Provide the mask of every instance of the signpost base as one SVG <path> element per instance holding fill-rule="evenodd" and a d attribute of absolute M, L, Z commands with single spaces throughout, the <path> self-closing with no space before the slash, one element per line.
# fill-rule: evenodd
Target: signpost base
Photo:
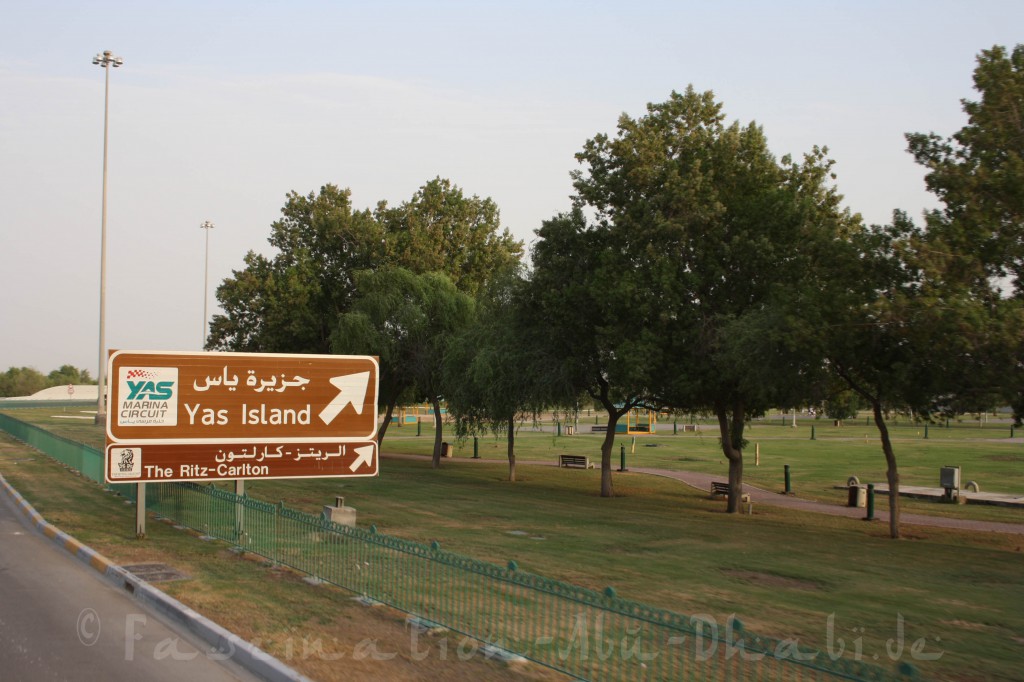
<path fill-rule="evenodd" d="M 137 539 L 144 539 L 146 535 L 146 483 L 137 483 L 136 506 L 136 535 Z"/>

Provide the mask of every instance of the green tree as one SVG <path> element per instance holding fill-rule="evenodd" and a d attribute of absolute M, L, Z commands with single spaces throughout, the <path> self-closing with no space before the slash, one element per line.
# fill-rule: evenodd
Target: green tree
<path fill-rule="evenodd" d="M 945 406 L 990 391 L 1016 343 L 1013 339 L 1020 309 L 979 296 L 946 271 L 935 269 L 933 243 L 903 214 L 896 211 L 892 225 L 865 230 L 850 241 L 848 253 L 829 262 L 833 277 L 823 289 L 832 305 L 819 307 L 824 317 L 816 327 L 825 333 L 829 367 L 870 405 L 887 465 L 891 538 L 900 537 L 900 479 L 895 449 L 884 418 L 892 410 L 909 410 L 927 419 Z"/>
<path fill-rule="evenodd" d="M 72 365 L 61 365 L 59 369 L 51 371 L 47 376 L 47 380 L 50 386 L 69 385 L 79 385 L 96 384 L 96 380 L 92 378 L 87 370 L 77 368 Z"/>
<path fill-rule="evenodd" d="M 991 320 L 998 320 L 1004 331 L 995 335 L 1014 346 L 1012 357 L 1005 361 L 996 382 L 986 387 L 974 386 L 976 395 L 958 400 L 966 410 L 990 402 L 993 389 L 1014 406 L 1018 424 L 1024 411 L 1024 344 L 1016 330 L 1017 307 L 1024 302 L 1024 45 L 1018 45 L 1010 51 L 1000 45 L 980 52 L 972 79 L 980 97 L 977 101 L 961 100 L 968 123 L 948 139 L 935 134 L 907 134 L 909 149 L 919 164 L 927 168 L 926 185 L 943 203 L 943 208 L 927 215 L 928 251 L 921 256 L 928 259 L 928 270 L 940 272 L 947 282 L 956 281 L 977 296 L 990 300 Z M 991 357 L 1006 357 L 1001 349 L 990 349 Z M 1006 300 L 1009 289 L 1016 301 Z"/>
<path fill-rule="evenodd" d="M 396 405 L 403 397 L 415 401 L 428 400 L 434 408 L 435 427 L 434 467 L 439 466 L 443 435 L 440 402 L 444 391 L 443 374 L 444 355 L 452 337 L 472 320 L 474 300 L 458 290 L 444 274 L 434 272 L 418 275 L 402 268 L 386 267 L 355 273 L 358 292 L 350 311 L 339 316 L 332 337 L 332 351 L 339 354 L 370 354 L 378 356 L 380 367 L 380 404 L 385 407 L 384 421 L 378 432 L 377 443 L 382 443 Z"/>
<path fill-rule="evenodd" d="M 458 289 L 474 296 L 500 273 L 518 268 L 523 251 L 522 243 L 514 240 L 508 230 L 500 228 L 500 215 L 496 205 L 490 198 L 466 197 L 461 189 L 447 180 L 438 177 L 423 185 L 410 200 L 396 207 L 389 207 L 381 201 L 374 214 L 386 232 L 389 258 L 392 263 L 416 273 L 444 272 Z"/>
<path fill-rule="evenodd" d="M 817 289 L 812 262 L 828 258 L 832 244 L 857 225 L 859 218 L 841 209 L 825 150 L 815 149 L 800 163 L 774 159 L 759 125 L 725 124 L 721 106 L 711 92 L 697 93 L 692 87 L 660 104 L 649 104 L 645 117 L 620 116 L 616 136 L 599 135 L 587 142 L 577 158 L 585 168 L 573 174 L 577 206 L 592 211 L 606 254 L 597 284 L 602 315 L 619 315 L 625 324 L 613 325 L 637 346 L 635 376 L 645 381 L 642 393 L 682 410 L 712 412 L 718 419 L 723 453 L 729 462 L 730 512 L 738 512 L 742 481 L 745 422 L 772 404 L 793 403 L 820 363 L 801 349 L 805 303 Z"/>
<path fill-rule="evenodd" d="M 980 52 L 974 74 L 974 86 L 981 96 L 978 101 L 963 100 L 962 105 L 969 122 L 949 138 L 919 133 L 907 134 L 909 149 L 919 164 L 927 168 L 926 185 L 943 203 L 943 209 L 929 216 L 929 230 L 935 251 L 950 255 L 945 267 L 949 275 L 966 280 L 983 289 L 1001 285 L 1000 278 L 1010 277 L 1017 295 L 1024 295 L 1024 45 L 1018 45 L 1010 52 L 1000 45 Z"/>
<path fill-rule="evenodd" d="M 244 269 L 235 272 L 218 287 L 217 296 L 224 313 L 213 318 L 208 346 L 212 349 L 257 352 L 331 353 L 330 337 L 339 316 L 349 311 L 356 291 L 355 272 L 396 265 L 416 273 L 443 272 L 464 292 L 474 294 L 497 274 L 518 264 L 523 246 L 500 229 L 497 206 L 489 199 L 467 197 L 447 180 L 436 179 L 421 187 L 411 200 L 391 209 L 382 201 L 375 211 L 353 209 L 350 192 L 329 184 L 306 196 L 290 192 L 280 218 L 271 227 L 270 243 L 276 250 L 271 258 L 252 252 L 246 255 Z"/>
<path fill-rule="evenodd" d="M 551 377 L 549 403 L 564 406 L 575 406 L 583 393 L 607 411 L 606 434 L 601 446 L 601 496 L 614 496 L 611 462 L 617 422 L 632 409 L 653 402 L 648 389 L 652 382 L 651 374 L 658 365 L 660 347 L 656 328 L 647 324 L 652 304 L 651 296 L 645 300 L 632 283 L 635 272 L 623 258 L 607 227 L 589 224 L 579 207 L 569 213 L 559 215 L 543 223 L 533 250 L 533 270 L 522 307 L 526 328 L 542 330 L 541 341 Z"/>
<path fill-rule="evenodd" d="M 32 395 L 50 386 L 47 378 L 34 368 L 26 367 L 18 368 L 11 366 L 4 374 L 0 375 L 0 397 L 20 397 Z"/>
<path fill-rule="evenodd" d="M 833 392 L 825 401 L 825 414 L 828 418 L 840 421 L 851 419 L 856 417 L 861 407 L 861 400 L 857 393 L 847 388 L 846 389 Z"/>
<path fill-rule="evenodd" d="M 353 211 L 349 190 L 326 184 L 317 194 L 300 195 L 295 192 L 289 193 L 280 219 L 272 224 L 269 242 L 277 250 L 272 259 L 250 251 L 245 258 L 246 268 L 235 272 L 218 287 L 217 297 L 225 313 L 212 319 L 208 349 L 254 352 L 330 353 L 330 335 L 338 316 L 349 309 L 355 290 L 354 272 L 375 267 L 385 259 L 384 232 L 369 210 Z"/>
<path fill-rule="evenodd" d="M 521 308 L 525 300 L 521 293 L 527 283 L 518 276 L 512 274 L 488 286 L 478 299 L 477 320 L 454 338 L 445 356 L 445 393 L 450 417 L 454 417 L 456 433 L 460 438 L 489 432 L 505 436 L 510 481 L 516 481 L 515 438 L 518 429 L 526 419 L 537 419 L 542 410 L 551 406 L 551 400 L 564 392 L 554 385 L 559 378 L 546 347 L 547 325 L 540 329 L 531 327 Z"/>
<path fill-rule="evenodd" d="M 1024 49 L 1019 45 L 1010 56 L 1000 46 L 980 53 L 974 79 L 982 100 L 962 102 L 970 122 L 950 138 L 944 139 L 935 134 L 907 134 L 909 150 L 927 170 L 926 184 L 944 206 L 925 215 L 926 230 L 918 229 L 906 215 L 896 211 L 892 225 L 870 228 L 857 236 L 852 254 L 832 260 L 834 270 L 844 270 L 827 284 L 838 317 L 820 328 L 830 329 L 829 356 L 832 369 L 871 406 L 887 464 L 891 537 L 900 537 L 899 475 L 895 451 L 883 417 L 889 409 L 906 409 L 923 416 L 991 403 L 993 391 L 1018 396 L 1022 363 L 1021 304 L 1024 282 L 1024 166 L 1021 159 L 1024 152 Z M 1017 298 L 1006 298 L 1003 289 L 1009 276 Z"/>

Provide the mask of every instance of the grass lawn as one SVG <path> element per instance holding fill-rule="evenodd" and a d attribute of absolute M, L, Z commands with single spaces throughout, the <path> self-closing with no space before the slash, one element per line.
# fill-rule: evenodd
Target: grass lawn
<path fill-rule="evenodd" d="M 894 659 L 914 663 L 931 679 L 1018 680 L 1024 650 L 1024 537 L 907 526 L 905 540 L 889 540 L 886 525 L 759 506 L 752 516 L 723 514 L 724 504 L 675 481 L 636 474 L 614 474 L 615 499 L 599 498 L 599 472 L 522 465 L 517 483 L 508 483 L 503 441 L 487 437 L 478 441 L 482 462 L 460 461 L 472 455 L 472 440 L 456 446 L 456 459 L 433 471 L 426 461 L 384 458 L 380 478 L 248 482 L 248 494 L 314 513 L 340 493 L 358 512 L 360 526 L 376 524 L 381 531 L 412 540 L 440 542 L 445 549 L 502 564 L 514 558 L 523 570 L 599 589 L 612 584 L 620 595 L 691 615 L 708 614 L 721 623 L 733 613 L 753 632 L 839 650 L 891 668 Z M 831 489 L 855 473 L 863 482 L 884 480 L 884 462 L 876 439 L 848 435 L 851 426 L 816 428 L 816 441 L 809 440 L 809 427 L 755 422 L 747 438 L 761 444 L 761 467 L 747 453 L 746 481 L 772 489 L 782 488 L 782 464 L 791 464 L 796 494 L 843 503 L 846 493 Z M 1024 445 L 1008 441 L 1008 429 L 959 427 L 943 438 L 900 431 L 896 445 L 905 484 L 935 485 L 942 464 L 962 464 L 965 479 L 979 480 L 984 490 L 1024 491 L 1024 473 L 1016 458 Z M 714 430 L 673 435 L 670 422 L 665 435 L 637 438 L 636 453 L 631 453 L 631 437 L 617 437 L 614 464 L 618 466 L 618 443 L 625 444 L 630 465 L 725 472 Z M 92 486 L 80 494 L 119 519 L 93 525 L 63 504 L 50 506 L 44 491 L 17 469 L 28 496 L 52 521 L 103 551 L 131 551 L 139 544 L 110 528 L 132 529 L 132 513 Z M 519 459 L 552 461 L 559 452 L 587 454 L 597 460 L 600 436 L 535 433 L 528 426 L 520 433 Z M 383 451 L 427 454 L 433 438 L 408 426 L 390 430 Z M 1024 522 L 1021 510 L 920 503 L 921 507 L 968 517 Z M 99 445 L 103 434 L 91 424 L 73 424 L 33 411 L 32 419 L 70 438 Z M 197 562 L 215 550 L 184 535 L 161 531 L 145 549 L 158 555 L 170 547 L 196 547 Z M 200 586 L 171 588 L 204 595 L 214 604 L 218 592 L 235 588 L 229 576 L 241 561 L 235 560 Z M 274 596 L 254 583 L 260 606 L 253 618 L 269 629 L 276 619 L 273 603 L 293 599 L 292 594 Z M 283 618 L 297 633 L 327 615 L 313 604 Z M 28 422 L 29 410 L 13 414 Z M 937 661 L 912 659 L 938 655 Z M 267 581 L 267 570 L 254 568 Z"/>

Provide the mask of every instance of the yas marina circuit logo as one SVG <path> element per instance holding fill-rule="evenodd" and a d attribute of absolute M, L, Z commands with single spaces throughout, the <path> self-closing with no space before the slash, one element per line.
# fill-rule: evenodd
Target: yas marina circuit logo
<path fill-rule="evenodd" d="M 177 426 L 178 369 L 174 367 L 121 367 L 119 373 L 117 416 L 117 425 L 122 426 Z"/>

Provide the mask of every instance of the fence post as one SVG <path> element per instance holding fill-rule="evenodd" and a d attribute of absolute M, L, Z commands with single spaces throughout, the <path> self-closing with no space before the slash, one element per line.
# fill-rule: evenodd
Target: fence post
<path fill-rule="evenodd" d="M 790 465 L 786 464 L 784 467 L 784 482 L 785 488 L 784 492 L 787 494 L 791 494 L 791 480 Z"/>
<path fill-rule="evenodd" d="M 866 515 L 865 520 L 869 521 L 874 520 L 874 501 L 875 487 L 873 483 L 869 483 L 867 486 Z"/>
<path fill-rule="evenodd" d="M 241 499 L 235 499 L 235 539 L 241 545 L 244 532 L 244 527 L 245 509 Z M 235 495 L 239 498 L 245 497 L 245 479 L 236 479 L 234 487 Z"/>
<path fill-rule="evenodd" d="M 284 504 L 282 499 L 274 508 L 273 528 L 271 552 L 272 555 L 271 560 L 275 565 L 280 564 L 279 536 L 280 534 L 280 519 Z"/>
<path fill-rule="evenodd" d="M 620 445 L 620 467 L 619 471 L 623 472 L 627 471 L 626 466 L 626 462 L 625 445 Z"/>
<path fill-rule="evenodd" d="M 478 444 L 478 437 L 474 436 L 473 441 L 473 459 L 480 459 L 479 453 Z"/>

